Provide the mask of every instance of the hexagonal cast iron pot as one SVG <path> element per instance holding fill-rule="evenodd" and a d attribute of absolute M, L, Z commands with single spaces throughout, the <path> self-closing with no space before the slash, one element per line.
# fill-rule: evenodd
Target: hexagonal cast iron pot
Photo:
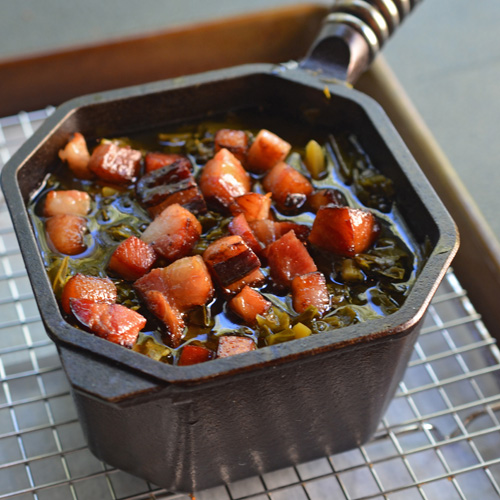
<path fill-rule="evenodd" d="M 2 172 L 2 185 L 44 325 L 57 346 L 72 389 L 78 412 L 90 449 L 98 458 L 169 490 L 189 492 L 267 472 L 359 446 L 372 436 L 402 377 L 429 302 L 458 248 L 456 227 L 381 108 L 373 100 L 345 86 L 318 79 L 310 69 L 352 82 L 374 53 L 348 15 L 349 26 L 335 21 L 345 14 L 335 14 L 325 26 L 307 58 L 298 66 L 251 65 L 82 97 L 63 104 L 17 152 Z M 389 316 L 235 356 L 190 366 L 166 365 L 75 328 L 63 319 L 46 272 L 25 205 L 57 162 L 57 153 L 76 130 L 87 138 L 114 137 L 205 118 L 217 113 L 258 108 L 303 127 L 326 127 L 334 133 L 347 130 L 359 137 L 367 154 L 380 171 L 394 181 L 398 208 L 410 238 L 429 247 L 429 256 L 402 308 Z"/>
<path fill-rule="evenodd" d="M 78 98 L 60 107 L 18 152 L 4 169 L 2 176 L 3 187 L 45 328 L 58 347 L 90 449 L 98 458 L 173 491 L 194 491 L 346 450 L 364 443 L 373 434 L 404 373 L 426 309 L 458 246 L 456 227 L 380 107 L 368 97 L 340 85 L 329 85 L 330 99 L 325 97 L 324 84 L 303 70 L 264 65 L 251 65 Z M 348 129 L 359 136 L 374 164 L 394 181 L 399 209 L 411 236 L 422 245 L 428 238 L 431 252 L 402 308 L 393 315 L 302 339 L 268 347 L 241 355 L 186 367 L 166 365 L 74 328 L 63 319 L 49 282 L 25 206 L 56 161 L 57 153 L 75 130 L 87 137 L 111 137 L 206 117 L 215 112 L 257 107 L 267 109 L 303 126 L 320 125 L 335 131 Z"/>

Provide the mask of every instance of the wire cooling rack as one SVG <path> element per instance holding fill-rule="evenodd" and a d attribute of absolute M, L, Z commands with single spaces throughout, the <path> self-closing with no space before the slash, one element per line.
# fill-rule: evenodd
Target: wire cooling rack
<path fill-rule="evenodd" d="M 197 500 L 262 500 L 389 499 L 393 500 L 434 499 L 444 500 L 465 499 L 500 499 L 500 353 L 453 272 L 448 272 L 432 303 L 405 376 L 374 438 L 358 449 L 195 494 Z M 60 364 L 56 349 L 46 335 L 39 316 L 5 203 L 2 196 L 0 202 L 0 499 L 35 500 L 130 500 L 153 499 L 190 500 L 190 496 L 167 492 L 98 461 L 86 447 L 66 378 Z M 53 110 L 47 109 L 0 119 L 0 167 L 13 153 Z"/>

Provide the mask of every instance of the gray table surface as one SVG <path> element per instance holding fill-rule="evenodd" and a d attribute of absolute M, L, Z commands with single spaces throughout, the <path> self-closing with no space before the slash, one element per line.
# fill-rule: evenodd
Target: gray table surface
<path fill-rule="evenodd" d="M 500 45 L 496 37 L 500 24 L 500 3 L 496 0 L 424 0 L 404 23 L 384 49 L 384 55 L 451 162 L 458 175 L 471 194 L 497 238 L 500 239 L 500 207 L 498 162 L 500 157 L 500 148 L 498 120 L 500 101 Z M 250 3 L 239 0 L 220 0 L 213 2 L 197 0 L 87 0 L 78 2 L 71 0 L 0 0 L 0 60 L 47 51 L 102 42 L 187 24 L 297 3 L 290 0 L 254 0 Z"/>

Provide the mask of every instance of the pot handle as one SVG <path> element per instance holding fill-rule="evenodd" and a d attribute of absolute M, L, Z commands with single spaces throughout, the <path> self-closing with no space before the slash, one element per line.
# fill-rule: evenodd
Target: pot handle
<path fill-rule="evenodd" d="M 327 78 L 352 84 L 374 59 L 390 36 L 406 17 L 421 0 L 336 0 L 330 10 L 317 37 L 305 58 L 300 62 L 300 67 L 319 72 Z"/>

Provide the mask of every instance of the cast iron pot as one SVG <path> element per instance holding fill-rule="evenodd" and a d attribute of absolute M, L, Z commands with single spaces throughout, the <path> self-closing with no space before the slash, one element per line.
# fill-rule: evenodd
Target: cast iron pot
<path fill-rule="evenodd" d="M 373 434 L 402 377 L 429 303 L 457 249 L 458 237 L 454 223 L 380 107 L 368 97 L 343 85 L 328 84 L 298 66 L 251 65 L 82 97 L 62 105 L 18 151 L 2 172 L 2 185 L 45 328 L 57 346 L 68 377 L 89 448 L 99 459 L 172 491 L 191 492 L 348 450 L 367 441 Z M 259 108 L 305 127 L 322 125 L 334 132 L 349 130 L 358 136 L 374 164 L 394 182 L 398 207 L 410 237 L 430 250 L 428 257 L 403 307 L 390 316 L 239 355 L 192 366 L 170 366 L 76 329 L 64 320 L 49 282 L 26 208 L 27 202 L 57 162 L 57 153 L 76 130 L 88 138 L 118 136 L 204 118 L 223 111 Z"/>

